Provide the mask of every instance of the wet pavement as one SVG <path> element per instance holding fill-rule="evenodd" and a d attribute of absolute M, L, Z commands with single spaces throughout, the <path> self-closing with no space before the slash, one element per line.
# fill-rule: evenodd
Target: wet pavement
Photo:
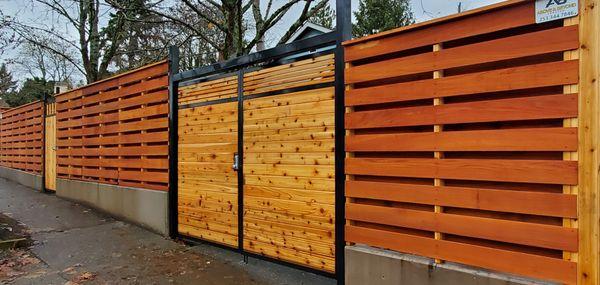
<path fill-rule="evenodd" d="M 244 264 L 242 256 L 237 253 L 207 245 L 189 246 L 173 241 L 134 225 L 119 221 L 78 204 L 58 198 L 53 195 L 40 193 L 28 188 L 0 178 L 0 212 L 6 216 L 15 220 L 24 226 L 33 243 L 30 247 L 0 252 L 0 284 L 207 284 L 238 284 L 336 284 L 335 280 L 303 271 L 261 260 L 251 258 Z"/>

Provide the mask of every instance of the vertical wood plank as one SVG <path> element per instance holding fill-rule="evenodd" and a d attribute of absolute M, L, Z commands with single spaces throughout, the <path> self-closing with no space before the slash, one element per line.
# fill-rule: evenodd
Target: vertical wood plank
<path fill-rule="evenodd" d="M 578 284 L 600 284 L 600 279 L 600 243 L 600 217 L 599 213 L 600 203 L 599 177 L 600 165 L 599 153 L 600 119 L 600 104 L 599 100 L 600 92 L 599 78 L 600 66 L 600 0 L 580 0 L 580 76 L 579 85 L 580 91 L 579 108 L 580 112 L 579 123 L 579 184 L 578 203 L 579 217 L 578 221 L 579 229 Z"/>
<path fill-rule="evenodd" d="M 579 50 L 573 50 L 564 52 L 563 56 L 564 60 L 575 60 L 579 58 Z M 579 88 L 578 84 L 573 84 L 571 85 L 565 85 L 563 88 L 563 94 L 573 94 L 578 93 Z M 578 185 L 563 185 L 563 193 L 577 195 L 578 189 Z M 570 161 L 578 161 L 578 152 L 563 152 L 563 160 Z M 563 120 L 563 127 L 577 127 L 578 123 L 578 118 L 569 118 Z M 577 228 L 577 219 L 565 218 L 563 220 L 563 227 Z M 576 262 L 577 260 L 577 253 L 571 252 L 563 251 L 563 259 Z M 572 18 L 565 19 L 563 25 L 566 26 L 577 25 L 579 21 L 578 17 L 574 17 Z"/>
<path fill-rule="evenodd" d="M 345 134 L 346 138 L 350 136 L 354 135 L 354 130 L 352 130 L 346 129 Z M 348 114 L 353 112 L 354 111 L 354 107 L 345 107 L 345 113 Z M 350 158 L 354 157 L 354 153 L 346 151 L 346 158 Z M 347 84 L 345 88 L 346 92 L 352 89 L 353 88 L 353 84 Z M 355 179 L 353 175 L 346 175 L 346 181 L 350 181 Z M 347 205 L 353 202 L 354 198 L 346 197 L 346 203 Z M 352 220 L 346 219 L 345 221 L 346 225 L 352 225 L 354 224 Z M 352 67 L 352 63 L 346 63 L 345 65 L 345 69 L 348 70 Z M 353 245 L 353 243 L 349 242 L 345 243 L 348 245 Z"/>
<path fill-rule="evenodd" d="M 438 70 L 433 72 L 433 78 L 435 79 L 442 78 L 444 74 L 443 75 L 443 70 Z M 444 180 L 437 178 L 434 181 L 434 186 L 440 187 L 444 185 Z M 435 44 L 433 47 L 433 53 L 439 52 L 443 48 L 442 44 Z M 438 106 L 443 104 L 443 98 L 434 98 L 433 105 Z M 443 125 L 434 125 L 434 133 L 443 132 Z M 443 207 L 438 205 L 434 205 L 434 213 L 443 213 Z M 440 232 L 435 232 L 433 237 L 437 240 L 442 240 L 444 235 Z M 433 153 L 436 159 L 443 159 L 443 152 L 437 151 Z M 443 263 L 443 260 L 435 259 L 435 263 Z M 437 188 L 438 190 L 441 188 Z"/>

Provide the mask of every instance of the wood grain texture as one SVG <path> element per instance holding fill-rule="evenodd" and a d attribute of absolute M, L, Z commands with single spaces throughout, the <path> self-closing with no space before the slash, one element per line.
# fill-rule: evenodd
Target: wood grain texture
<path fill-rule="evenodd" d="M 244 194 L 244 248 L 248 251 L 324 271 L 334 272 L 335 268 L 335 216 L 334 205 L 335 201 L 334 136 L 334 104 L 333 87 L 244 100 L 244 173 L 245 177 Z M 285 77 L 287 69 L 298 69 L 309 73 L 314 71 L 315 66 L 328 65 L 333 62 L 330 56 L 309 61 L 301 61 L 295 66 L 280 66 L 250 74 L 246 81 L 254 86 L 260 86 L 259 81 L 269 82 L 274 74 Z"/>
<path fill-rule="evenodd" d="M 224 126 L 221 130 L 205 134 L 192 131 L 179 133 L 178 155 L 179 159 L 178 166 L 178 212 L 179 220 L 178 229 L 181 234 L 218 243 L 232 247 L 238 247 L 238 233 L 237 172 L 232 169 L 234 155 L 237 151 L 237 102 L 216 105 L 221 110 L 235 119 L 220 124 Z M 191 109 L 182 109 L 179 113 L 179 126 L 184 127 L 192 124 L 196 127 L 213 124 L 209 121 L 197 121 L 190 114 L 209 112 L 214 106 L 204 106 Z"/>
<path fill-rule="evenodd" d="M 580 2 L 580 26 L 581 48 L 578 53 L 581 61 L 580 70 L 581 76 L 579 81 L 581 114 L 579 121 L 579 162 L 581 166 L 579 179 L 580 183 L 578 191 L 578 201 L 580 212 L 578 224 L 581 233 L 579 238 L 578 275 L 578 284 L 600 284 L 600 184 L 599 180 L 600 158 L 599 150 L 600 146 L 600 103 L 599 99 L 600 93 L 600 8 L 600 2 L 596 0 L 585 0 Z"/>
<path fill-rule="evenodd" d="M 292 88 L 302 87 L 319 84 L 333 83 L 335 73 L 333 55 L 330 54 L 309 59 L 297 61 L 289 64 L 279 65 L 244 74 L 244 95 L 254 95 L 269 92 L 274 92 Z"/>
<path fill-rule="evenodd" d="M 45 161 L 44 165 L 45 171 L 45 181 L 44 181 L 46 189 L 52 191 L 56 191 L 57 166 L 56 153 L 56 115 L 52 115 L 45 118 L 45 157 L 44 155 Z M 51 106 L 55 104 L 51 104 Z"/>

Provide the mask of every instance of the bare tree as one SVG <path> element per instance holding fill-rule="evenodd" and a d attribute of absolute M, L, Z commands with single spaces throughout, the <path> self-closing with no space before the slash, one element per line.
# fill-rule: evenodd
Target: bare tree
<path fill-rule="evenodd" d="M 218 52 L 221 59 L 227 59 L 246 54 L 255 48 L 259 50 L 264 49 L 265 45 L 264 40 L 266 33 L 284 18 L 295 5 L 303 5 L 302 10 L 289 29 L 278 42 L 286 42 L 306 21 L 327 4 L 328 0 L 289 0 L 276 7 L 273 0 L 266 0 L 266 8 L 263 12 L 260 0 L 223 0 L 219 1 L 209 0 L 181 0 L 182 7 L 194 16 L 191 22 L 189 17 L 183 18 L 181 14 L 173 13 L 175 4 L 162 0 L 155 0 L 155 2 L 149 2 L 146 6 L 147 11 L 158 16 L 183 30 L 188 34 L 204 41 Z M 254 34 L 250 36 L 246 34 L 249 31 L 245 16 L 251 10 L 254 27 Z M 106 0 L 118 10 L 128 10 L 117 0 Z M 206 29 L 204 23 L 216 30 Z M 219 35 L 218 39 L 213 38 L 214 33 Z"/>
<path fill-rule="evenodd" d="M 15 65 L 23 72 L 27 74 L 32 78 L 39 78 L 49 82 L 66 82 L 70 84 L 73 75 L 76 71 L 75 67 L 69 63 L 66 59 L 37 45 L 26 43 L 21 46 L 19 54 L 15 57 L 9 60 L 8 63 Z M 54 44 L 58 50 L 68 51 L 67 47 L 60 46 L 60 42 Z M 47 45 L 52 45 L 51 43 L 47 43 Z"/>
<path fill-rule="evenodd" d="M 102 79 L 110 75 L 108 68 L 123 40 L 124 32 L 122 28 L 126 18 L 122 11 L 116 11 L 112 14 L 109 6 L 101 4 L 102 0 L 32 0 L 32 5 L 45 9 L 46 13 L 57 17 L 59 21 L 27 22 L 12 18 L 3 17 L 0 25 L 12 32 L 15 38 L 22 43 L 27 43 L 36 46 L 63 58 L 71 64 L 84 75 L 88 83 Z M 76 51 L 75 53 L 68 53 L 50 43 L 59 43 L 63 46 Z M 109 15 L 109 20 L 102 26 L 100 19 L 103 15 Z M 72 38 L 73 30 L 77 36 Z"/>

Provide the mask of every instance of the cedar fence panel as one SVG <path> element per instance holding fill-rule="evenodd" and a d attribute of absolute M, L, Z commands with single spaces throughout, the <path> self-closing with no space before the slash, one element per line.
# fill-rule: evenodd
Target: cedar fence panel
<path fill-rule="evenodd" d="M 59 178 L 81 180 L 159 190 L 167 190 L 168 178 L 168 63 L 163 61 L 74 90 L 56 96 L 57 136 L 57 174 Z"/>
<path fill-rule="evenodd" d="M 577 227 L 578 139 L 579 26 L 576 19 L 535 24 L 534 1 L 513 1 L 444 20 L 355 40 L 345 43 L 346 77 L 346 171 L 347 177 L 346 242 L 364 244 L 433 258 L 438 262 L 451 261 L 524 276 L 572 284 L 577 282 L 578 231 Z"/>
<path fill-rule="evenodd" d="M 43 103 L 38 101 L 3 111 L 1 116 L 0 125 L 0 152 L 1 156 L 0 161 L 0 165 L 6 167 L 20 170 L 36 174 L 40 174 L 42 169 L 43 115 Z"/>
<path fill-rule="evenodd" d="M 179 104 L 189 104 L 202 103 L 230 98 L 234 98 L 233 102 L 228 102 L 191 108 L 180 109 L 178 113 L 178 161 L 178 231 L 184 235 L 202 239 L 232 247 L 238 247 L 238 173 L 232 169 L 233 158 L 238 149 L 238 116 L 237 89 L 238 81 L 237 76 L 227 76 L 223 78 L 180 87 L 178 91 L 178 98 Z"/>
<path fill-rule="evenodd" d="M 332 85 L 335 73 L 334 55 L 330 54 L 287 64 L 283 64 L 244 74 L 244 184 L 244 250 L 327 272 L 335 272 L 335 138 L 334 89 Z M 307 89 L 301 91 L 292 88 Z"/>

